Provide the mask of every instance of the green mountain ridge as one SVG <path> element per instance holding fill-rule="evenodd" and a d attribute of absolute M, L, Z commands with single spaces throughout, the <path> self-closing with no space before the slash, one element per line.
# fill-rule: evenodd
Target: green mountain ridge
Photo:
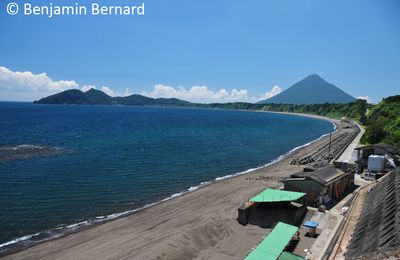
<path fill-rule="evenodd" d="M 158 98 L 156 99 L 136 94 L 124 97 L 112 97 L 101 91 L 93 88 L 85 92 L 77 89 L 68 90 L 49 96 L 33 102 L 39 104 L 69 104 L 92 105 L 123 105 L 146 106 L 187 106 L 192 103 L 174 98 Z"/>
<path fill-rule="evenodd" d="M 65 91 L 43 98 L 38 101 L 34 101 L 34 103 L 51 104 L 95 104 L 89 97 L 89 95 L 87 95 L 83 92 L 77 89 L 73 89 Z"/>
<path fill-rule="evenodd" d="M 92 88 L 84 93 L 87 97 L 93 104 L 97 104 L 101 103 L 106 104 L 112 104 L 112 97 L 109 96 L 103 92 Z"/>

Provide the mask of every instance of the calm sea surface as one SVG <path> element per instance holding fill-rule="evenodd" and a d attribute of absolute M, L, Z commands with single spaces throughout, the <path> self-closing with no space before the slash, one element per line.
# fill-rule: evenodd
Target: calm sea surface
<path fill-rule="evenodd" d="M 62 155 L 0 162 L 0 245 L 0 252 L 11 239 L 25 244 L 32 240 L 40 240 L 76 227 L 117 216 L 111 214 L 133 210 L 176 194 L 190 190 L 202 183 L 265 165 L 296 147 L 314 140 L 333 129 L 332 124 L 326 121 L 298 116 L 267 113 L 203 109 L 187 109 L 114 106 L 42 105 L 35 104 L 2 102 L 0 106 L 0 146 L 35 145 L 65 149 L 69 152 Z"/>

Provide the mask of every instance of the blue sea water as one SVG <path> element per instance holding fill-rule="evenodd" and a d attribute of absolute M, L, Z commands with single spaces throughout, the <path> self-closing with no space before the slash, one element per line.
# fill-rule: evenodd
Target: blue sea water
<path fill-rule="evenodd" d="M 44 105 L 25 103 L 15 103 L 1 102 L 0 107 L 0 146 L 15 146 L 24 144 L 55 147 L 65 149 L 69 152 L 62 155 L 0 162 L 0 245 L 13 245 L 7 241 L 20 242 L 44 239 L 60 231 L 117 216 L 112 214 L 136 209 L 192 189 L 203 183 L 265 165 L 294 148 L 316 139 L 333 129 L 333 125 L 327 121 L 299 116 L 244 111 L 115 106 Z"/>

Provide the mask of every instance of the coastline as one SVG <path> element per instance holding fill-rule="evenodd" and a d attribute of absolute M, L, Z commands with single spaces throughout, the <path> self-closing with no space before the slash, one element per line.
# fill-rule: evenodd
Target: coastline
<path fill-rule="evenodd" d="M 101 236 L 102 230 L 107 230 L 112 233 L 114 229 L 119 229 L 121 223 L 136 221 L 141 222 L 143 226 L 157 226 L 157 218 L 152 221 L 142 221 L 148 218 L 153 211 L 171 214 L 171 204 L 176 206 L 172 208 L 180 209 L 182 214 L 186 216 L 192 212 L 189 210 L 183 211 L 179 204 L 187 205 L 193 196 L 207 197 L 207 200 L 212 199 L 211 192 L 220 189 L 220 186 L 228 186 L 235 190 L 243 186 L 244 176 L 249 178 L 258 175 L 277 176 L 287 176 L 301 169 L 303 167 L 290 165 L 284 162 L 290 161 L 293 156 L 305 150 L 313 150 L 312 146 L 316 146 L 326 139 L 328 132 L 317 139 L 303 145 L 296 147 L 287 153 L 280 156 L 266 165 L 241 172 L 229 175 L 218 177 L 213 180 L 202 183 L 197 186 L 191 187 L 187 190 L 179 193 L 176 193 L 160 201 L 149 204 L 137 209 L 105 216 L 97 221 L 97 218 L 90 222 L 86 221 L 79 223 L 75 223 L 67 227 L 75 228 L 68 232 L 38 243 L 13 250 L 7 252 L 6 259 L 22 259 L 34 257 L 45 258 L 54 258 L 53 253 L 43 255 L 50 249 L 54 249 L 54 245 L 61 244 L 57 251 L 65 251 L 62 258 L 70 259 L 81 255 L 73 253 L 72 255 L 64 250 L 63 242 L 68 240 L 81 241 L 80 236 L 85 236 L 93 233 L 97 233 L 96 237 Z M 252 187 L 242 187 L 249 190 L 236 195 L 241 197 L 236 203 L 235 209 L 243 202 L 248 198 L 263 188 L 270 185 L 277 187 L 278 183 L 271 182 L 263 182 L 261 187 L 259 183 Z M 337 120 L 315 115 L 282 112 L 284 114 L 297 115 L 321 119 L 329 121 L 335 126 L 336 132 Z M 135 250 L 134 255 L 129 254 L 131 258 L 137 255 L 140 259 L 140 254 Z M 204 205 L 205 202 L 198 201 L 192 204 L 199 204 Z M 236 221 L 235 217 L 231 217 L 228 222 Z M 97 258 L 90 254 L 84 258 Z M 207 210 L 203 210 L 206 215 L 210 214 Z M 132 240 L 132 245 L 138 244 Z M 241 253 L 246 254 L 247 249 Z M 275 175 L 270 173 L 275 170 Z M 196 208 L 201 211 L 201 206 Z M 108 247 L 102 247 L 104 251 Z M 281 112 L 270 112 L 273 113 L 281 113 Z"/>

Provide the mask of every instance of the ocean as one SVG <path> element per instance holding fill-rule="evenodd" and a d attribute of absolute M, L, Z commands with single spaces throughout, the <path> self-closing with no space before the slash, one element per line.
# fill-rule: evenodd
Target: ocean
<path fill-rule="evenodd" d="M 243 174 L 272 162 L 296 148 L 312 141 L 333 130 L 333 125 L 328 121 L 300 116 L 269 113 L 228 110 L 115 106 L 45 105 L 26 103 L 0 102 L 0 147 L 17 148 L 23 146 L 55 149 L 62 152 L 54 155 L 13 160 L 0 160 L 0 252 L 15 246 L 37 242 L 61 235 L 74 229 L 111 219 L 183 194 L 194 190 L 203 185 L 239 174 Z"/>

